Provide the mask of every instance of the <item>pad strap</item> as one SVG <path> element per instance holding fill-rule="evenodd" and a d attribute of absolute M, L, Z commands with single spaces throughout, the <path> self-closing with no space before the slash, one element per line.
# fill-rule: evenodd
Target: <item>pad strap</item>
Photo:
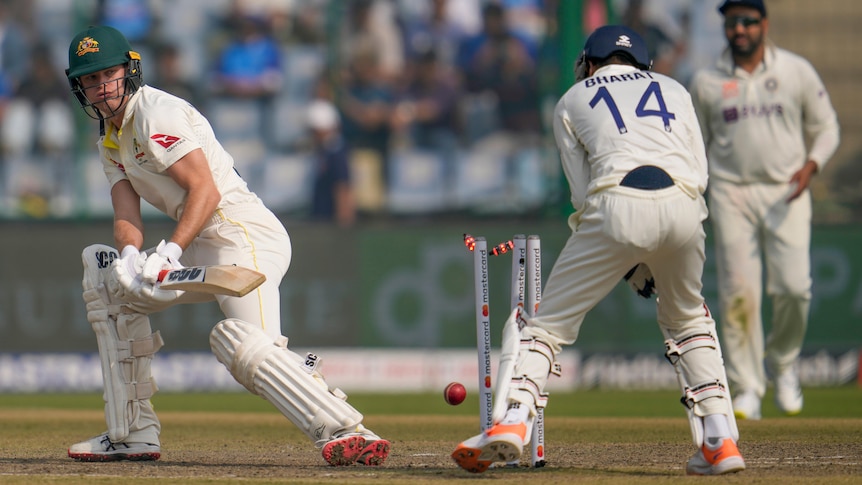
<path fill-rule="evenodd" d="M 158 390 L 155 379 L 151 377 L 149 381 L 137 383 L 126 383 L 126 391 L 129 401 L 142 401 L 151 398 Z"/>
<path fill-rule="evenodd" d="M 684 395 L 680 398 L 681 403 L 689 409 L 693 409 L 697 403 L 709 398 L 716 397 L 726 397 L 726 390 L 719 380 L 705 383 L 694 387 L 686 387 L 683 391 Z"/>
<path fill-rule="evenodd" d="M 511 386 L 521 391 L 526 391 L 533 395 L 536 408 L 543 408 L 547 406 L 549 394 L 545 392 L 541 392 L 537 383 L 533 380 L 526 376 L 512 378 Z"/>
<path fill-rule="evenodd" d="M 561 375 L 561 366 L 555 359 L 554 353 L 548 345 L 536 339 L 524 339 L 520 341 L 520 352 L 536 352 L 544 356 L 549 361 L 550 373 L 559 376 Z"/>
<path fill-rule="evenodd" d="M 711 334 L 694 334 L 677 341 L 670 339 L 665 340 L 666 351 L 665 356 L 671 364 L 676 365 L 679 361 L 682 355 L 695 349 L 706 347 L 714 349 L 717 347 L 715 339 Z"/>
<path fill-rule="evenodd" d="M 163 340 L 158 330 L 150 335 L 142 338 L 117 342 L 118 355 L 118 359 L 122 361 L 129 361 L 139 357 L 150 357 L 160 349 L 164 344 Z"/>

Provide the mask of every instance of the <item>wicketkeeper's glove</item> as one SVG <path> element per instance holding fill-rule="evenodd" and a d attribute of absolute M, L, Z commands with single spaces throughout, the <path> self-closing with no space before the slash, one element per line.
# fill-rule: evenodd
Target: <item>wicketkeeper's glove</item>
<path fill-rule="evenodd" d="M 651 271 L 647 265 L 643 263 L 639 263 L 625 274 L 624 279 L 636 294 L 649 300 L 653 294 L 657 294 L 655 286 L 655 282 Z"/>

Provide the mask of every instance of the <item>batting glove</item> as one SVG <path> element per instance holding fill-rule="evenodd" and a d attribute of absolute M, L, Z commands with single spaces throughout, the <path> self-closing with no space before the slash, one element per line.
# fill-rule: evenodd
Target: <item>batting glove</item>
<path fill-rule="evenodd" d="M 162 270 L 178 269 L 183 266 L 178 262 L 183 252 L 180 246 L 172 242 L 166 243 L 163 239 L 156 248 L 156 252 L 150 255 L 146 260 L 141 271 L 141 279 L 145 282 L 151 284 L 157 283 L 159 274 Z"/>
<path fill-rule="evenodd" d="M 142 274 L 143 268 L 148 259 L 144 253 L 138 252 L 137 257 L 129 250 L 127 255 L 135 264 L 128 264 L 122 257 L 114 262 L 112 269 L 112 277 L 108 283 L 108 290 L 114 297 L 132 305 L 144 314 L 165 309 L 184 292 L 177 290 L 162 290 L 155 284 L 143 281 Z"/>
<path fill-rule="evenodd" d="M 647 265 L 643 263 L 639 263 L 625 274 L 624 279 L 636 294 L 647 299 L 651 299 L 652 295 L 657 293 L 655 286 L 655 282 L 651 271 Z"/>
<path fill-rule="evenodd" d="M 123 266 L 125 273 L 134 278 L 140 274 L 143 268 L 146 259 L 146 255 L 142 253 L 133 245 L 126 245 L 121 252 L 120 259 L 117 264 Z"/>

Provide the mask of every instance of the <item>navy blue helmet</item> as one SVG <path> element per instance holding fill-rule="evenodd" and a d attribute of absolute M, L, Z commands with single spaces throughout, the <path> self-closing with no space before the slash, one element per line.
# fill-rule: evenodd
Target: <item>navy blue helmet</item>
<path fill-rule="evenodd" d="M 639 68 L 646 70 L 651 68 L 652 62 L 649 57 L 646 43 L 640 35 L 628 27 L 620 25 L 606 25 L 595 30 L 586 41 L 584 49 L 584 56 L 589 59 L 603 60 L 616 53 L 628 54 Z"/>

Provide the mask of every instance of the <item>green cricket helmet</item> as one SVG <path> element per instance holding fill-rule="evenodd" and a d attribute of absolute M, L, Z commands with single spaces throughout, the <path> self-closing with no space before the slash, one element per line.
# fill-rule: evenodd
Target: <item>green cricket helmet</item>
<path fill-rule="evenodd" d="M 118 30 L 109 26 L 92 26 L 74 36 L 69 48 L 69 67 L 65 72 L 73 93 L 86 113 L 92 118 L 102 120 L 109 118 L 117 114 L 118 110 L 110 110 L 110 116 L 103 115 L 85 96 L 80 77 L 112 67 L 122 65 L 126 66 L 125 81 L 125 89 L 122 97 L 131 96 L 143 83 L 140 55 L 134 51 L 125 36 Z"/>

